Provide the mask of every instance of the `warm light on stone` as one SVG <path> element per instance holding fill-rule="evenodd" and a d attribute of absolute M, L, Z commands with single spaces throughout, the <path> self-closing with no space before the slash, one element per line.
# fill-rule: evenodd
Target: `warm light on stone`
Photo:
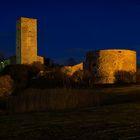
<path fill-rule="evenodd" d="M 37 21 L 38 20 L 29 18 L 21 17 L 18 21 L 17 19 L 16 28 L 16 63 L 19 64 L 31 64 L 38 61 L 41 63 L 44 63 L 43 57 L 37 56 Z"/>
<path fill-rule="evenodd" d="M 67 75 L 72 76 L 76 71 L 83 70 L 83 62 L 76 65 L 72 66 L 65 66 L 62 68 L 62 72 L 66 73 Z"/>
<path fill-rule="evenodd" d="M 131 50 L 112 49 L 110 50 L 105 50 L 95 51 L 87 53 L 86 60 L 86 69 L 87 69 L 93 73 L 95 77 L 95 83 L 98 84 L 108 84 L 115 83 L 118 78 L 122 78 L 119 80 L 125 80 L 123 81 L 128 83 L 135 82 L 136 82 L 136 52 Z M 122 76 L 123 74 L 123 78 Z"/>

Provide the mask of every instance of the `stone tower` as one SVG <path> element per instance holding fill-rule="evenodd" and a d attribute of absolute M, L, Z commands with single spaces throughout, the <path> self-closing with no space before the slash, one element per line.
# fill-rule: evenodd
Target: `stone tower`
<path fill-rule="evenodd" d="M 37 20 L 35 19 L 28 18 L 22 17 L 21 18 L 17 20 L 16 27 L 16 63 L 19 64 L 32 64 L 32 63 L 37 61 L 38 60 L 37 51 Z"/>
<path fill-rule="evenodd" d="M 86 69 L 93 73 L 95 81 L 95 84 L 110 84 L 122 82 L 125 83 L 135 83 L 136 81 L 136 51 L 120 49 L 111 49 L 107 50 L 103 50 L 95 51 L 87 53 L 86 60 Z"/>

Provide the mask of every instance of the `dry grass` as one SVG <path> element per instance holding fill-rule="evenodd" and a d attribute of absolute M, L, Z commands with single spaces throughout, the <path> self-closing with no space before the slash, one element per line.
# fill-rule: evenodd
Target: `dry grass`
<path fill-rule="evenodd" d="M 43 89 L 45 90 L 37 89 L 27 89 L 21 92 L 18 96 L 12 97 L 9 100 L 9 110 L 12 112 L 26 112 L 37 111 L 56 110 L 63 110 L 80 108 L 85 107 L 100 106 L 102 105 L 115 104 L 140 101 L 140 93 L 139 95 L 140 90 L 140 86 L 136 85 L 134 86 L 105 88 L 87 89 L 59 89 L 61 88 L 55 89 Z"/>
<path fill-rule="evenodd" d="M 88 89 L 83 90 L 79 89 L 72 89 L 68 90 L 64 89 L 57 89 L 41 90 L 29 89 L 23 92 L 19 97 L 25 96 L 32 95 L 31 100 L 36 102 L 41 99 L 38 98 L 38 93 L 45 94 L 51 94 L 55 95 L 51 101 L 51 102 L 56 104 L 52 107 L 55 107 L 66 99 L 61 99 L 61 94 L 65 93 L 70 96 L 68 99 L 74 96 L 71 95 L 73 94 L 76 96 L 75 94 L 79 95 L 86 94 L 93 94 L 96 99 L 98 94 L 99 103 L 98 106 L 78 109 L 71 110 L 70 108 L 65 110 L 41 112 L 27 113 L 18 114 L 0 115 L 0 140 L 11 139 L 15 140 L 30 139 L 41 140 L 39 139 L 56 140 L 70 139 L 73 140 L 84 140 L 86 139 L 91 140 L 95 139 L 96 140 L 103 140 L 118 139 L 122 140 L 135 139 L 140 139 L 139 128 L 140 130 L 140 86 L 129 86 L 127 87 L 102 88 L 94 89 Z M 25 103 L 20 101 L 19 100 L 20 104 Z M 87 100 L 82 98 L 84 102 Z M 40 100 L 43 101 L 43 98 Z M 59 101 L 57 104 L 57 100 Z"/>
<path fill-rule="evenodd" d="M 114 139 L 139 139 L 140 137 L 139 131 L 140 125 L 140 103 L 127 103 L 123 104 L 111 105 L 101 107 L 80 109 L 73 111 L 46 112 L 38 113 L 19 114 L 11 115 L 7 115 L 0 116 L 0 140 L 11 139 L 17 140 L 28 139 L 33 139 L 38 140 L 36 139 L 59 140 L 67 139 L 76 140 L 82 140 L 89 139 L 87 140 L 99 139 L 103 139 L 107 140 Z"/>

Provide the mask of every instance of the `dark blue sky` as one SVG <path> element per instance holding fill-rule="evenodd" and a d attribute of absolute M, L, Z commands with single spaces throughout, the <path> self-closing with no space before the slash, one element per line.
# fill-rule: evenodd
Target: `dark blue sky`
<path fill-rule="evenodd" d="M 132 49 L 137 50 L 138 56 L 140 56 L 140 0 L 1 0 L 0 5 L 0 52 L 4 53 L 8 56 L 15 54 L 15 35 L 16 19 L 22 16 L 27 17 L 33 17 L 38 19 L 38 50 L 39 55 L 41 55 L 52 58 L 58 62 L 64 62 L 67 58 L 72 57 L 78 60 L 83 60 L 87 51 L 91 50 L 95 50 L 111 48 L 117 48 Z"/>

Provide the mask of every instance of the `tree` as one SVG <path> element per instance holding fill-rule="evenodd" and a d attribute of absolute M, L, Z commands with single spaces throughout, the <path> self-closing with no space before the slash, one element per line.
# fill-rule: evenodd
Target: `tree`
<path fill-rule="evenodd" d="M 5 59 L 5 55 L 1 52 L 0 53 L 0 62 L 4 60 Z"/>

